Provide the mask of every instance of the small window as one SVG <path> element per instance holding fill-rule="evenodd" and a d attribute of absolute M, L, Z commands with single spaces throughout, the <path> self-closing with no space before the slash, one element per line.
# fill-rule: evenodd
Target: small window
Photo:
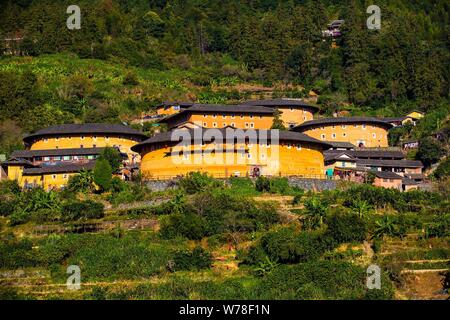
<path fill-rule="evenodd" d="M 252 157 L 251 153 L 248 153 L 247 156 L 248 159 L 251 159 Z"/>
<path fill-rule="evenodd" d="M 250 119 L 253 119 L 253 115 L 250 115 Z"/>
<path fill-rule="evenodd" d="M 249 127 L 249 123 L 247 121 L 245 124 L 246 129 L 247 128 Z"/>
<path fill-rule="evenodd" d="M 105 139 L 108 140 L 109 140 L 109 136 L 106 136 Z"/>
<path fill-rule="evenodd" d="M 226 119 L 227 117 L 224 113 L 222 116 L 223 119 Z"/>
<path fill-rule="evenodd" d="M 362 124 L 362 129 L 366 129 L 366 125 L 364 124 Z"/>
<path fill-rule="evenodd" d="M 213 118 L 217 118 L 217 114 L 213 114 Z"/>
<path fill-rule="evenodd" d="M 226 127 L 227 125 L 228 124 L 224 122 L 223 125 L 223 127 Z"/>
<path fill-rule="evenodd" d="M 253 128 L 254 128 L 254 123 L 250 123 L 250 127 Z"/>
<path fill-rule="evenodd" d="M 333 133 L 332 136 L 333 139 L 336 139 L 336 133 Z"/>
<path fill-rule="evenodd" d="M 288 143 L 287 146 L 288 149 L 291 149 L 292 146 L 291 143 Z"/>
<path fill-rule="evenodd" d="M 207 115 L 205 114 L 203 114 L 203 118 L 207 118 Z"/>
<path fill-rule="evenodd" d="M 244 117 L 243 113 L 242 115 L 241 113 L 240 118 L 243 119 Z"/>
<path fill-rule="evenodd" d="M 56 179 L 56 175 L 52 175 L 52 179 L 55 180 Z"/>
<path fill-rule="evenodd" d="M 293 112 L 295 110 L 292 108 L 290 108 L 290 111 Z"/>
<path fill-rule="evenodd" d="M 68 175 L 67 174 L 63 174 L 63 178 L 66 179 L 68 178 Z"/>
<path fill-rule="evenodd" d="M 346 125 L 342 125 L 342 127 L 341 125 L 342 129 L 346 129 Z"/>
<path fill-rule="evenodd" d="M 47 143 L 48 141 L 48 139 L 46 138 L 44 138 L 44 142 Z"/>
<path fill-rule="evenodd" d="M 372 136 L 375 140 L 376 137 L 376 133 L 372 133 Z"/>
<path fill-rule="evenodd" d="M 231 123 L 231 126 L 234 127 L 235 127 L 235 123 Z"/>
<path fill-rule="evenodd" d="M 84 140 L 84 136 L 81 136 L 80 139 L 83 140 Z"/>
<path fill-rule="evenodd" d="M 205 122 L 203 122 L 203 127 L 207 127 L 207 123 Z"/>
<path fill-rule="evenodd" d="M 235 114 L 232 114 L 231 117 L 233 120 L 235 118 Z"/>
<path fill-rule="evenodd" d="M 325 140 L 325 134 L 321 134 L 321 139 Z"/>
<path fill-rule="evenodd" d="M 301 144 L 297 144 L 296 147 L 297 150 L 301 150 Z"/>
<path fill-rule="evenodd" d="M 80 145 L 80 148 L 84 148 L 84 146 L 82 145 Z"/>
<path fill-rule="evenodd" d="M 269 141 L 266 143 L 266 147 L 269 148 L 271 147 L 271 143 Z"/>
<path fill-rule="evenodd" d="M 347 136 L 346 133 L 343 133 L 342 136 L 345 137 Z"/>
<path fill-rule="evenodd" d="M 355 123 L 354 128 L 357 128 L 359 126 L 356 124 Z"/>
<path fill-rule="evenodd" d="M 213 122 L 213 127 L 217 127 L 217 123 L 215 122 Z"/>
<path fill-rule="evenodd" d="M 93 136 L 93 139 L 96 140 L 97 138 L 97 136 Z"/>
<path fill-rule="evenodd" d="M 93 148 L 96 148 L 96 144 L 93 144 Z"/>

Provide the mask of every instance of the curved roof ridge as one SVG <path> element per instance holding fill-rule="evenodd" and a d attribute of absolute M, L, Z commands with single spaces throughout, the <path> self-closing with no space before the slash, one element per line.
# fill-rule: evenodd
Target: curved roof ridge
<path fill-rule="evenodd" d="M 94 123 L 86 123 L 84 124 L 62 124 L 50 126 L 39 130 L 27 136 L 23 139 L 25 143 L 29 142 L 34 138 L 42 136 L 47 136 L 67 134 L 92 134 L 96 133 L 113 134 L 120 134 L 132 136 L 142 140 L 148 137 L 141 132 L 130 127 L 120 124 Z"/>
<path fill-rule="evenodd" d="M 340 117 L 324 118 L 307 121 L 293 128 L 292 130 L 308 128 L 312 126 L 324 125 L 327 124 L 335 124 L 356 123 L 366 122 L 369 123 L 375 123 L 392 129 L 393 125 L 385 121 L 381 118 L 371 117 L 366 117 L 358 116 L 356 117 Z"/>
<path fill-rule="evenodd" d="M 301 99 L 285 98 L 280 98 L 276 99 L 254 100 L 245 101 L 243 105 L 263 106 L 270 107 L 284 106 L 291 107 L 299 107 L 306 108 L 304 107 L 310 108 L 315 112 L 319 111 L 319 108 L 315 106 L 308 104 L 302 100 Z"/>
<path fill-rule="evenodd" d="M 143 146 L 157 143 L 172 142 L 178 142 L 172 139 L 172 134 L 177 131 L 180 132 L 185 131 L 189 131 L 190 133 L 194 133 L 194 131 L 199 129 L 184 128 L 182 129 L 173 129 L 173 130 L 158 134 L 138 144 L 133 146 L 131 149 L 136 152 L 140 152 Z M 310 143 L 320 145 L 325 149 L 331 147 L 331 145 L 311 137 L 303 133 L 283 130 L 278 130 L 279 134 L 279 141 L 296 141 Z M 203 141 L 204 134 L 203 131 L 214 130 L 222 132 L 225 136 L 228 132 L 232 131 L 234 133 L 237 131 L 241 131 L 247 134 L 247 133 L 256 132 L 259 137 L 262 132 L 267 132 L 265 138 L 270 138 L 274 129 L 238 129 L 227 127 L 229 128 L 202 128 L 202 133 L 201 140 L 196 140 L 197 138 L 195 134 L 191 134 L 191 138 L 192 137 L 191 141 L 198 142 Z"/>

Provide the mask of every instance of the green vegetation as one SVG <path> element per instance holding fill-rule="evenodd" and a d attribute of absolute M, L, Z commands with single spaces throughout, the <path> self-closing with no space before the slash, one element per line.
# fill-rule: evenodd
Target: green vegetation
<path fill-rule="evenodd" d="M 8 181 L 0 183 L 1 196 L 0 239 L 0 270 L 18 270 L 46 272 L 46 284 L 65 285 L 67 265 L 78 265 L 82 270 L 83 281 L 91 283 L 77 297 L 68 292 L 60 292 L 44 298 L 128 299 L 393 299 L 394 292 L 406 286 L 400 270 L 445 269 L 450 255 L 448 244 L 450 226 L 448 197 L 435 193 L 419 191 L 401 192 L 373 187 L 365 184 L 319 193 L 305 192 L 286 186 L 282 178 L 268 179 L 233 178 L 225 182 L 197 173 L 184 178 L 176 190 L 152 192 L 139 184 L 112 179 L 111 188 L 101 193 L 91 188 L 74 192 L 63 191 L 47 193 L 40 189 L 20 191 L 15 183 Z M 382 290 L 368 290 L 365 284 L 367 266 L 374 263 L 382 268 Z M 1 291 L 1 296 L 11 299 L 38 297 L 32 292 L 18 285 Z M 62 234 L 47 233 L 36 235 L 33 230 L 44 227 L 64 227 Z M 91 228 L 96 224 L 109 224 L 109 229 Z M 265 195 L 273 199 L 284 199 L 278 204 L 264 199 Z M 263 192 L 256 190 L 261 184 L 269 187 Z M 284 206 L 293 207 L 294 214 L 286 212 Z M 152 223 L 137 229 L 135 223 Z M 136 196 L 128 198 L 128 193 Z"/>

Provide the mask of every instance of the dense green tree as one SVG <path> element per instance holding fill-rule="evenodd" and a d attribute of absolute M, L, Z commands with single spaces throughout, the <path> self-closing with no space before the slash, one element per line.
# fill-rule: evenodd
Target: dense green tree
<path fill-rule="evenodd" d="M 100 189 L 100 191 L 108 191 L 111 185 L 112 175 L 112 170 L 111 166 L 107 160 L 105 159 L 98 159 L 97 161 L 96 159 L 95 167 L 93 173 L 93 179 L 95 183 Z"/>
<path fill-rule="evenodd" d="M 444 154 L 442 147 L 439 142 L 431 138 L 426 138 L 419 141 L 419 148 L 416 154 L 416 158 L 421 161 L 427 167 L 428 167 L 435 163 L 439 161 L 439 160 Z"/>

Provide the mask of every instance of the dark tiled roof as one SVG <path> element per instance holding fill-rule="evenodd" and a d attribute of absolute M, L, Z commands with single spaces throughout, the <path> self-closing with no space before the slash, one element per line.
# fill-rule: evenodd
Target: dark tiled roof
<path fill-rule="evenodd" d="M 122 135 L 131 137 L 141 141 L 148 137 L 140 132 L 130 127 L 124 125 L 118 124 L 90 123 L 87 124 L 67 124 L 51 126 L 40 130 L 32 134 L 27 136 L 23 139 L 25 143 L 30 143 L 33 139 L 46 136 L 61 135 L 93 134 L 101 134 Z"/>
<path fill-rule="evenodd" d="M 176 119 L 190 113 L 235 113 L 237 114 L 242 113 L 249 114 L 247 113 L 262 114 L 273 114 L 273 109 L 265 107 L 260 106 L 238 105 L 222 105 L 200 104 L 196 104 L 191 107 L 181 111 L 181 112 L 168 116 L 158 121 L 160 123 L 167 123 L 171 120 Z"/>
<path fill-rule="evenodd" d="M 399 180 L 403 179 L 403 177 L 393 172 L 383 171 L 369 171 L 372 172 L 376 177 L 384 179 L 399 179 Z"/>
<path fill-rule="evenodd" d="M 352 162 L 357 160 L 350 154 L 346 151 L 340 151 L 340 153 L 325 153 L 324 151 L 324 161 L 341 160 L 352 161 Z M 347 155 L 349 157 L 347 158 L 339 158 L 343 155 Z"/>
<path fill-rule="evenodd" d="M 382 120 L 383 120 L 390 123 L 391 122 L 401 122 L 409 118 L 409 117 L 404 116 L 402 117 L 392 117 L 382 118 Z"/>
<path fill-rule="evenodd" d="M 143 146 L 159 143 L 177 142 L 181 141 L 181 138 L 177 140 L 172 138 L 172 134 L 176 133 L 179 138 L 184 131 L 188 131 L 193 143 L 201 143 L 203 139 L 202 138 L 195 140 L 197 135 L 193 130 L 198 130 L 204 136 L 207 131 L 209 135 L 213 135 L 214 132 L 220 131 L 225 140 L 229 133 L 236 134 L 242 131 L 248 137 L 252 137 L 254 131 L 259 139 L 265 137 L 269 140 L 272 136 L 275 137 L 275 132 L 278 131 L 280 141 L 292 141 L 303 142 L 320 145 L 324 148 L 329 148 L 330 145 L 319 140 L 312 138 L 305 134 L 296 132 L 280 130 L 251 130 L 253 129 L 246 130 L 236 129 L 228 127 L 229 128 L 213 129 L 191 129 L 177 129 L 158 134 L 132 147 L 131 149 L 136 152 L 140 152 Z M 204 141 L 210 141 L 210 139 L 204 139 Z"/>
<path fill-rule="evenodd" d="M 70 148 L 66 149 L 60 149 L 38 150 L 26 150 L 14 151 L 11 155 L 12 157 L 29 158 L 40 156 L 56 156 L 79 155 L 98 155 L 102 153 L 105 148 Z"/>
<path fill-rule="evenodd" d="M 157 108 L 161 107 L 168 108 L 172 106 L 179 106 L 182 108 L 188 108 L 195 104 L 194 102 L 186 102 L 168 101 L 164 101 L 163 103 L 157 106 Z"/>
<path fill-rule="evenodd" d="M 388 160 L 366 159 L 359 159 L 361 160 L 357 160 L 357 165 L 360 166 L 365 166 L 386 167 L 411 168 L 422 168 L 423 164 L 419 161 L 413 160 Z"/>
<path fill-rule="evenodd" d="M 336 117 L 332 118 L 325 118 L 308 121 L 301 124 L 291 130 L 300 131 L 305 130 L 311 127 L 319 126 L 324 125 L 339 124 L 363 124 L 361 123 L 377 124 L 383 126 L 388 129 L 392 128 L 392 124 L 385 121 L 381 118 L 367 117 Z"/>
<path fill-rule="evenodd" d="M 32 168 L 25 168 L 23 171 L 23 175 L 51 174 L 54 173 L 61 173 L 78 172 L 82 170 L 92 170 L 95 165 L 95 161 L 88 161 L 90 162 L 78 163 L 60 163 L 53 165 L 48 165 Z"/>
<path fill-rule="evenodd" d="M 333 149 L 334 148 L 344 148 L 348 149 L 349 148 L 353 149 L 357 147 L 356 146 L 349 142 L 345 142 L 331 141 L 324 141 L 327 143 L 331 145 Z"/>
<path fill-rule="evenodd" d="M 319 109 L 318 107 L 312 106 L 300 100 L 292 99 L 275 99 L 271 100 L 257 100 L 247 101 L 243 104 L 248 105 L 256 106 L 275 107 L 288 107 L 304 109 L 307 108 L 312 109 L 313 112 L 317 112 Z"/>
<path fill-rule="evenodd" d="M 418 185 L 419 183 L 414 180 L 413 180 L 409 178 L 403 178 L 402 181 L 403 185 Z"/>
<path fill-rule="evenodd" d="M 370 158 L 375 159 L 404 159 L 405 155 L 400 151 L 384 150 L 359 149 L 357 150 L 346 150 L 345 152 L 354 157 L 360 159 Z M 341 150 L 327 150 L 323 152 L 325 153 L 323 154 L 328 154 L 339 153 L 343 151 Z"/>
<path fill-rule="evenodd" d="M 420 180 L 426 179 L 425 178 L 424 174 L 405 174 L 405 175 L 407 178 L 415 180 L 415 179 Z"/>
<path fill-rule="evenodd" d="M 3 167 L 3 165 L 9 166 L 10 165 L 18 165 L 33 166 L 33 164 L 28 160 L 16 157 L 13 157 L 9 159 L 8 160 L 1 163 Z"/>

